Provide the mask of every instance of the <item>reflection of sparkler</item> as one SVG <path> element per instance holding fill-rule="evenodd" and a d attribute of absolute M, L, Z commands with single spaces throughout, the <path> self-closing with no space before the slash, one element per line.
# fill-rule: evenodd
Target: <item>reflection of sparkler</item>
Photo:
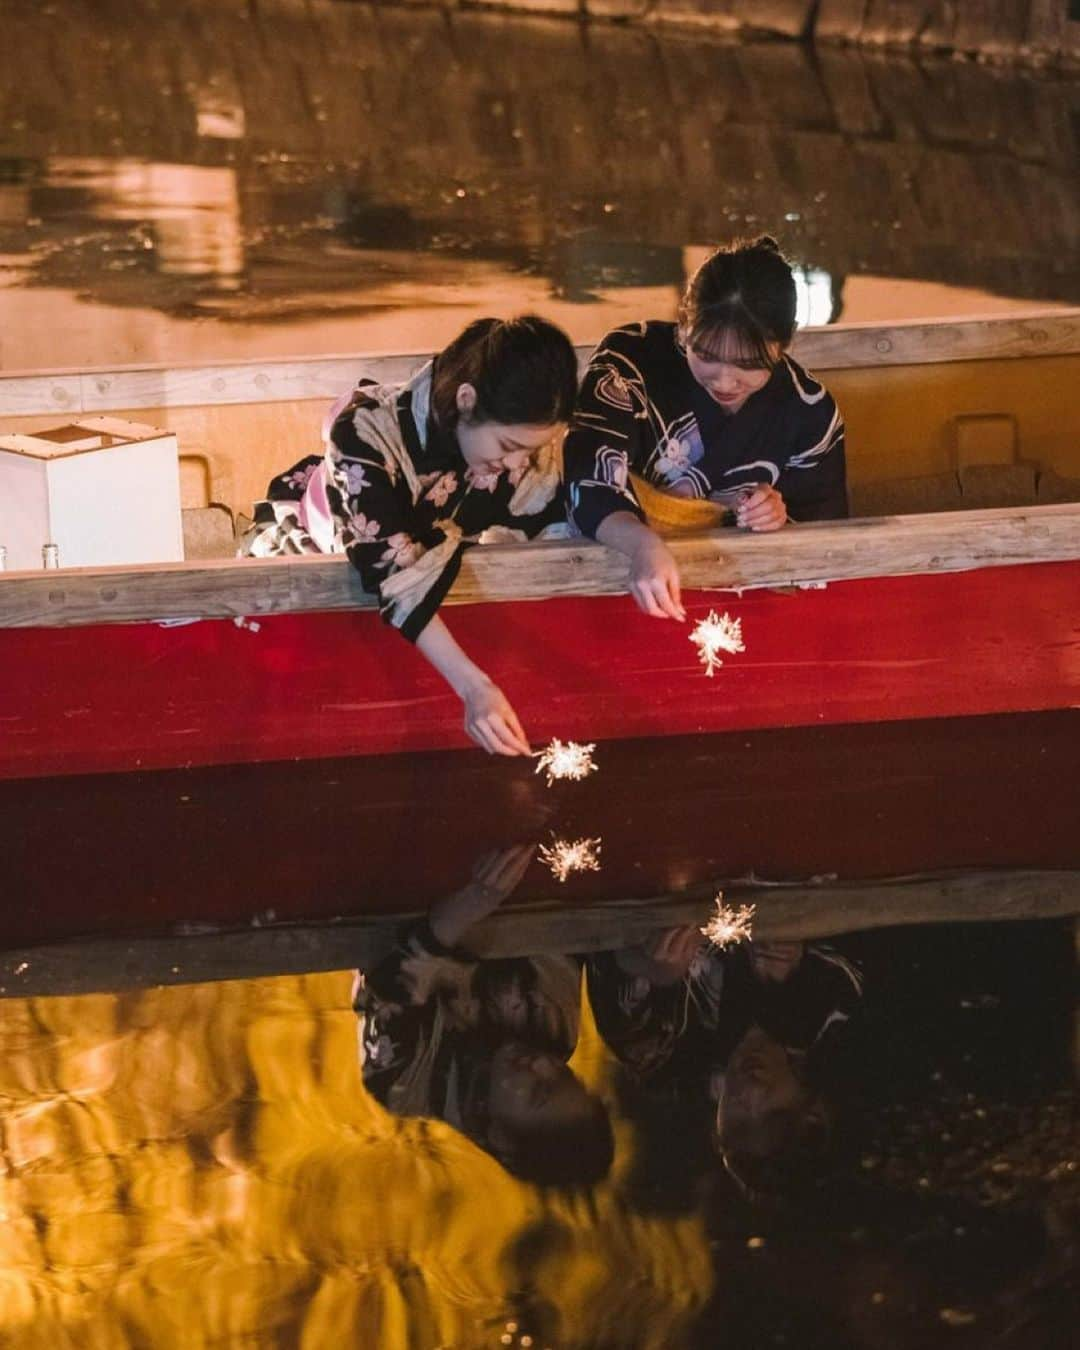
<path fill-rule="evenodd" d="M 717 913 L 699 930 L 714 946 L 720 949 L 751 939 L 751 926 L 756 908 L 752 905 L 735 908 L 724 905 L 722 892 L 716 898 Z"/>
<path fill-rule="evenodd" d="M 591 758 L 596 743 L 580 744 L 571 741 L 564 743 L 556 737 L 542 752 L 536 752 L 537 763 L 536 772 L 546 771 L 548 787 L 557 779 L 581 780 L 598 769 Z"/>
<path fill-rule="evenodd" d="M 732 619 L 726 612 L 719 616 L 711 609 L 706 618 L 700 621 L 689 635 L 689 640 L 696 646 L 707 676 L 711 677 L 716 669 L 724 663 L 718 654 L 722 651 L 733 654 L 745 651 L 741 630 L 741 619 Z"/>
<path fill-rule="evenodd" d="M 538 851 L 541 859 L 560 883 L 565 882 L 571 873 L 582 871 L 600 871 L 599 852 L 602 843 L 600 838 L 592 839 L 584 838 L 573 841 L 553 837 L 550 845 L 541 844 Z"/>

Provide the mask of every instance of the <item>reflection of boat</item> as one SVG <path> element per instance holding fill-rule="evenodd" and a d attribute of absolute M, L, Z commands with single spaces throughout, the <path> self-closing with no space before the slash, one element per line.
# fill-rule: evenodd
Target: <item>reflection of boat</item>
<path fill-rule="evenodd" d="M 741 618 L 746 649 L 706 682 L 685 628 L 639 616 L 623 594 L 623 561 L 586 542 L 474 549 L 451 596 L 454 628 L 509 693 L 536 743 L 555 735 L 585 740 L 1070 707 L 1080 703 L 1080 504 L 1052 500 L 1062 482 L 1048 439 L 1021 435 L 1022 418 L 1008 407 L 1001 368 L 1029 367 L 1037 388 L 1052 380 L 1066 400 L 1080 360 L 1080 323 L 1074 311 L 1020 320 L 810 331 L 799 348 L 836 386 L 844 372 L 884 400 L 941 400 L 939 385 L 958 366 L 987 369 L 986 387 L 944 416 L 954 440 L 950 482 L 985 484 L 988 475 L 1030 482 L 1023 506 L 829 522 L 756 538 L 725 531 L 675 538 L 694 620 L 716 607 Z M 0 776 L 9 777 L 433 749 L 464 745 L 458 701 L 399 637 L 382 626 L 343 558 L 207 562 L 5 576 L 0 587 L 0 656 L 5 675 Z M 284 416 L 281 400 L 292 398 L 311 416 L 359 363 L 312 360 L 281 365 L 50 377 L 49 397 L 66 400 L 69 414 L 121 410 L 175 420 L 160 404 L 226 408 L 255 418 Z M 33 378 L 0 380 L 5 406 L 31 412 Z M 1027 459 L 1033 443 L 1045 466 L 1041 481 Z M 390 358 L 390 371 L 404 372 L 411 358 Z M 863 388 L 862 417 L 875 398 Z"/>
<path fill-rule="evenodd" d="M 529 763 L 447 752 L 0 783 L 0 845 L 8 904 L 0 921 L 0 949 L 92 934 L 100 938 L 204 925 L 250 931 L 238 953 L 260 951 L 264 960 L 340 960 L 351 939 L 344 930 L 317 935 L 281 927 L 360 916 L 373 923 L 420 910 L 461 885 L 484 852 L 523 840 L 601 838 L 601 869 L 557 882 L 538 858 L 513 900 L 537 916 L 599 902 L 627 902 L 623 921 L 615 910 L 601 922 L 632 931 L 643 900 L 707 903 L 717 888 L 754 890 L 764 922 L 778 904 L 799 935 L 818 933 L 824 914 L 835 931 L 853 914 L 867 927 L 869 899 L 851 895 L 851 885 L 962 868 L 998 877 L 994 916 L 1028 915 L 1025 898 L 1064 886 L 1074 906 L 1080 855 L 1073 797 L 1060 786 L 1075 781 L 1080 757 L 1080 712 L 787 729 L 608 743 L 600 747 L 600 771 L 582 782 L 548 788 Z M 589 946 L 590 921 L 578 917 L 573 940 Z M 1048 879 L 1034 889 L 1017 875 L 1031 868 Z M 759 889 L 760 882 L 802 883 L 800 891 Z M 944 914 L 952 902 L 947 887 L 933 901 Z M 910 913 L 881 899 L 882 914 Z"/>

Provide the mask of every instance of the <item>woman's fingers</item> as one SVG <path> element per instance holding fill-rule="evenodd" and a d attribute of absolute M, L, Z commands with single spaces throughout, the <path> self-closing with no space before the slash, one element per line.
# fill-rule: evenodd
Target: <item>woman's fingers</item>
<path fill-rule="evenodd" d="M 787 519 L 786 506 L 780 493 L 770 486 L 764 485 L 755 489 L 744 498 L 737 509 L 736 518 L 738 526 L 747 529 L 761 531 L 775 530 L 785 524 Z"/>
<path fill-rule="evenodd" d="M 668 617 L 683 621 L 685 614 L 681 600 L 680 582 L 677 564 L 666 544 L 649 529 L 642 532 L 634 551 L 629 553 L 630 563 L 629 588 L 640 609 L 653 617 Z"/>
<path fill-rule="evenodd" d="M 645 580 L 632 584 L 631 591 L 638 606 L 643 612 L 653 617 L 662 618 L 666 616 L 653 594 L 652 583 Z"/>
<path fill-rule="evenodd" d="M 482 884 L 504 896 L 509 895 L 522 880 L 535 853 L 536 845 L 532 843 L 524 843 L 501 849 L 485 855 L 474 869 L 474 879 Z"/>
<path fill-rule="evenodd" d="M 469 690 L 465 697 L 466 708 L 465 727 L 467 734 L 489 753 L 508 755 L 530 755 L 531 748 L 515 712 L 501 691 L 486 678 L 481 684 Z"/>
<path fill-rule="evenodd" d="M 531 754 L 531 747 L 520 721 L 511 705 L 507 702 L 503 711 L 502 715 L 518 747 L 519 753 L 526 754 Z"/>
<path fill-rule="evenodd" d="M 670 607 L 668 612 L 679 621 L 685 621 L 686 615 L 681 599 L 681 588 L 677 569 L 667 580 L 667 590 Z"/>
<path fill-rule="evenodd" d="M 516 846 L 505 851 L 504 858 L 504 868 L 501 883 L 508 895 L 520 884 L 532 861 L 536 851 L 536 846 L 533 842 Z"/>
<path fill-rule="evenodd" d="M 661 618 L 669 617 L 680 621 L 685 619 L 685 612 L 681 603 L 681 595 L 677 578 L 658 576 L 640 580 L 631 584 L 631 591 L 639 607 L 649 616 Z"/>
<path fill-rule="evenodd" d="M 477 723 L 477 738 L 485 749 L 491 753 L 511 756 L 528 755 L 530 751 L 527 743 L 513 732 L 503 717 L 497 713 L 490 713 Z"/>

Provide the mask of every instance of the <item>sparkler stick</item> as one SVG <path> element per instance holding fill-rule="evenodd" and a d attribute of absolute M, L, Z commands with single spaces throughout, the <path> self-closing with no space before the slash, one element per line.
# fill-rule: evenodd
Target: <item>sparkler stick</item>
<path fill-rule="evenodd" d="M 599 853 L 601 845 L 601 838 L 590 839 L 584 838 L 572 841 L 552 836 L 551 844 L 541 844 L 538 851 L 540 858 L 560 883 L 564 883 L 570 874 L 581 871 L 600 871 Z"/>
<path fill-rule="evenodd" d="M 722 892 L 717 894 L 715 901 L 718 910 L 701 929 L 702 934 L 715 946 L 721 950 L 729 946 L 750 940 L 752 933 L 751 926 L 755 911 L 755 905 L 746 905 L 735 908 L 724 905 Z"/>
<path fill-rule="evenodd" d="M 698 654 L 708 677 L 712 677 L 715 670 L 724 663 L 719 655 L 721 651 L 733 654 L 745 651 L 741 630 L 741 619 L 732 619 L 726 612 L 719 617 L 713 609 L 709 614 L 695 626 L 688 638 L 698 649 Z"/>
<path fill-rule="evenodd" d="M 545 772 L 549 788 L 556 779 L 581 780 L 598 769 L 592 759 L 595 743 L 581 744 L 570 741 L 564 743 L 556 737 L 543 751 L 533 753 L 537 760 L 536 773 Z"/>

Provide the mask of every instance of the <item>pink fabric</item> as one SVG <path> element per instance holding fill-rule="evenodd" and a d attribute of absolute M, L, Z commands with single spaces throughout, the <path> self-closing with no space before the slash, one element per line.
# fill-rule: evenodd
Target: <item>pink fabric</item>
<path fill-rule="evenodd" d="M 327 465 L 321 462 L 317 467 L 309 480 L 299 507 L 299 518 L 301 524 L 321 552 L 328 553 L 333 551 L 335 528 L 326 489 Z"/>
<path fill-rule="evenodd" d="M 299 518 L 302 526 L 322 553 L 333 552 L 335 529 L 326 490 L 326 463 L 320 464 L 309 480 L 299 507 Z M 329 445 L 332 427 L 339 416 L 348 406 L 355 391 L 351 388 L 333 401 L 324 417 L 321 426 L 321 438 L 324 449 Z"/>

